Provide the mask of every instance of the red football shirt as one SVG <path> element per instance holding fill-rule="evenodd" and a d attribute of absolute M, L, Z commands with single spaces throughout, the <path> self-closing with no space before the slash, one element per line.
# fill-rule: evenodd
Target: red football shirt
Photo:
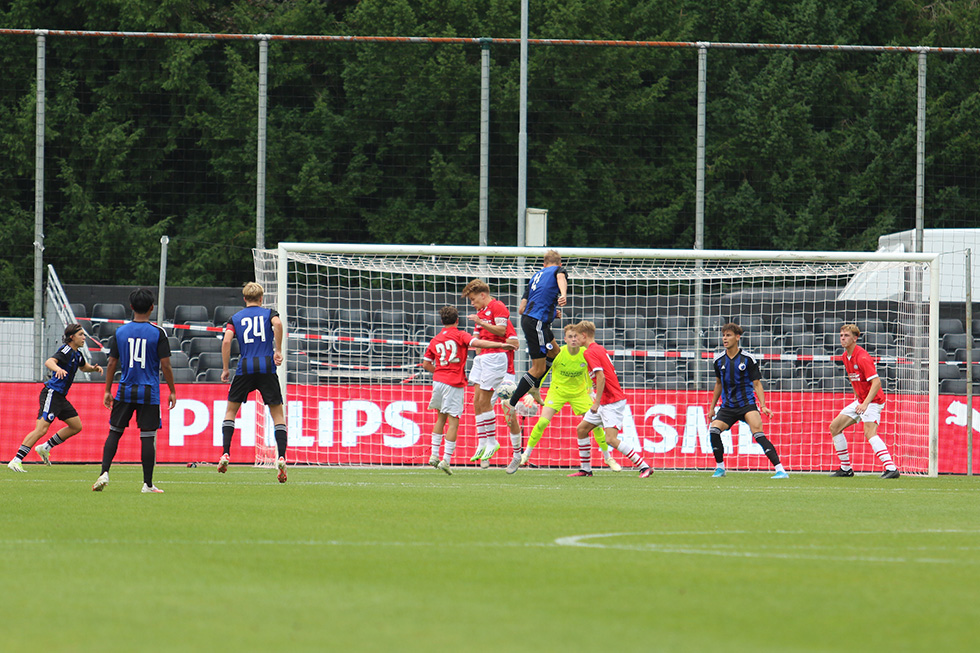
<path fill-rule="evenodd" d="M 487 306 L 477 312 L 478 317 L 484 321 L 496 325 L 502 325 L 506 323 L 510 323 L 510 315 L 509 311 L 503 303 L 496 299 L 492 299 Z M 507 335 L 501 336 L 497 336 L 484 329 L 481 325 L 476 325 L 474 333 L 475 337 L 481 339 L 493 342 L 506 342 Z M 493 353 L 499 353 L 501 349 L 481 349 L 478 355 Z"/>
<path fill-rule="evenodd" d="M 455 387 L 466 387 L 465 367 L 468 348 L 474 336 L 449 325 L 443 329 L 429 344 L 422 359 L 434 365 L 433 380 Z"/>
<path fill-rule="evenodd" d="M 508 362 L 507 373 L 512 375 L 516 375 L 514 363 L 515 359 L 515 350 L 505 350 Z M 505 333 L 505 341 L 517 337 L 517 333 L 511 321 L 508 320 L 507 325 L 507 329 Z"/>
<path fill-rule="evenodd" d="M 593 342 L 585 349 L 583 354 L 588 365 L 590 376 L 594 379 L 596 373 L 599 369 L 604 373 L 605 383 L 603 393 L 600 399 L 600 406 L 613 403 L 627 398 L 621 387 L 613 365 L 607 351 L 597 343 Z"/>
<path fill-rule="evenodd" d="M 845 371 L 859 401 L 864 402 L 870 392 L 871 381 L 879 376 L 874 363 L 867 351 L 862 346 L 856 346 L 850 357 L 845 350 L 843 357 Z M 872 401 L 872 403 L 885 404 L 885 395 L 882 388 Z"/>

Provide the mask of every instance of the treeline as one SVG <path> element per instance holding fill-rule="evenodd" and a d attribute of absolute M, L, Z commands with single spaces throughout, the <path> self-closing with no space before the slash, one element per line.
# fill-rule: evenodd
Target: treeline
<path fill-rule="evenodd" d="M 161 235 L 171 237 L 167 280 L 179 285 L 237 285 L 251 276 L 251 251 L 255 242 L 258 52 L 256 42 L 60 37 L 47 38 L 45 257 L 71 283 L 156 283 Z M 284 240 L 477 244 L 480 176 L 480 46 L 288 42 L 270 44 L 266 213 L 266 243 Z M 874 249 L 880 234 L 914 227 L 917 55 L 709 49 L 708 58 L 706 248 L 774 249 Z M 530 55 L 528 205 L 550 209 L 549 243 L 558 246 L 690 247 L 694 245 L 697 65 L 694 49 L 535 46 Z M 756 2 L 752 0 L 531 0 L 531 38 L 955 46 L 978 46 L 980 10 L 976 3 L 855 0 Z M 518 37 L 520 3 L 510 0 L 323 0 L 206 2 L 202 0 L 90 0 L 81 3 L 19 0 L 0 3 L 3 27 L 200 33 Z M 0 234 L 0 316 L 31 312 L 34 226 L 34 38 L 3 35 L 0 55 Z M 980 55 L 929 55 L 926 227 L 977 226 Z M 516 46 L 491 45 L 490 244 L 516 245 L 519 50 Z"/>

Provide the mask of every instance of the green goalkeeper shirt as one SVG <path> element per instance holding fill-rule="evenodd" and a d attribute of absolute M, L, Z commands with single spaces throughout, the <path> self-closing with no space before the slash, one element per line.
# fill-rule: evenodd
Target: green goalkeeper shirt
<path fill-rule="evenodd" d="M 550 390 L 559 392 L 566 396 L 575 396 L 579 394 L 588 394 L 592 388 L 592 383 L 589 373 L 589 368 L 584 356 L 585 348 L 579 348 L 577 355 L 570 354 L 566 345 L 561 347 L 550 369 L 551 379 Z"/>

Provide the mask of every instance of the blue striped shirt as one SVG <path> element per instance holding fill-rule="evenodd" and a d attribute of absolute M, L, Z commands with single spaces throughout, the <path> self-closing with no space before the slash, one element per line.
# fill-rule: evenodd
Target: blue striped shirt
<path fill-rule="evenodd" d="M 83 363 L 83 356 L 80 351 L 74 350 L 70 345 L 65 344 L 52 356 L 67 373 L 65 377 L 60 379 L 52 372 L 51 376 L 45 384 L 46 387 L 63 395 L 67 395 L 79 368 Z"/>
<path fill-rule="evenodd" d="M 240 356 L 235 375 L 259 373 L 276 373 L 276 367 L 273 357 L 275 350 L 275 341 L 272 318 L 279 315 L 277 311 L 259 306 L 248 306 L 234 315 L 227 326 L 232 329 L 239 344 Z"/>
<path fill-rule="evenodd" d="M 550 266 L 541 269 L 533 275 L 529 281 L 528 286 L 523 298 L 527 300 L 524 315 L 538 320 L 545 323 L 551 323 L 556 316 L 557 302 L 561 292 L 557 282 L 558 274 L 567 275 L 565 268 L 561 266 Z"/>
<path fill-rule="evenodd" d="M 116 401 L 130 403 L 159 405 L 160 401 L 159 384 L 160 364 L 161 359 L 170 357 L 171 352 L 167 336 L 161 328 L 148 322 L 130 322 L 117 329 L 108 357 L 119 360 L 119 368 L 122 374 L 115 397 Z"/>
<path fill-rule="evenodd" d="M 713 363 L 716 376 L 722 382 L 722 406 L 728 408 L 736 408 L 756 404 L 753 385 L 753 381 L 762 379 L 758 361 L 750 354 L 740 349 L 733 358 L 729 358 L 726 351 L 722 351 L 715 356 Z"/>

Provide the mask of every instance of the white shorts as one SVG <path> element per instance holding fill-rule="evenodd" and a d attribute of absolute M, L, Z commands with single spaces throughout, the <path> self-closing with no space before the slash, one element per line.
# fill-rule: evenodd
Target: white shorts
<path fill-rule="evenodd" d="M 583 417 L 583 420 L 590 424 L 597 426 L 616 428 L 618 430 L 622 430 L 624 422 L 624 418 L 627 401 L 625 399 L 612 403 L 599 406 L 598 413 L 588 410 Z"/>
<path fill-rule="evenodd" d="M 430 401 L 429 408 L 454 417 L 461 417 L 463 413 L 464 403 L 465 387 L 456 387 L 440 382 L 434 382 Z"/>
<path fill-rule="evenodd" d="M 863 414 L 858 414 L 855 409 L 861 404 L 857 401 L 854 401 L 843 409 L 840 414 L 848 417 L 855 421 L 880 423 L 880 420 L 883 404 L 873 403 L 869 405 Z"/>
<path fill-rule="evenodd" d="M 495 390 L 507 376 L 507 357 L 505 352 L 477 355 L 474 360 L 468 379 L 470 383 L 488 391 Z"/>

